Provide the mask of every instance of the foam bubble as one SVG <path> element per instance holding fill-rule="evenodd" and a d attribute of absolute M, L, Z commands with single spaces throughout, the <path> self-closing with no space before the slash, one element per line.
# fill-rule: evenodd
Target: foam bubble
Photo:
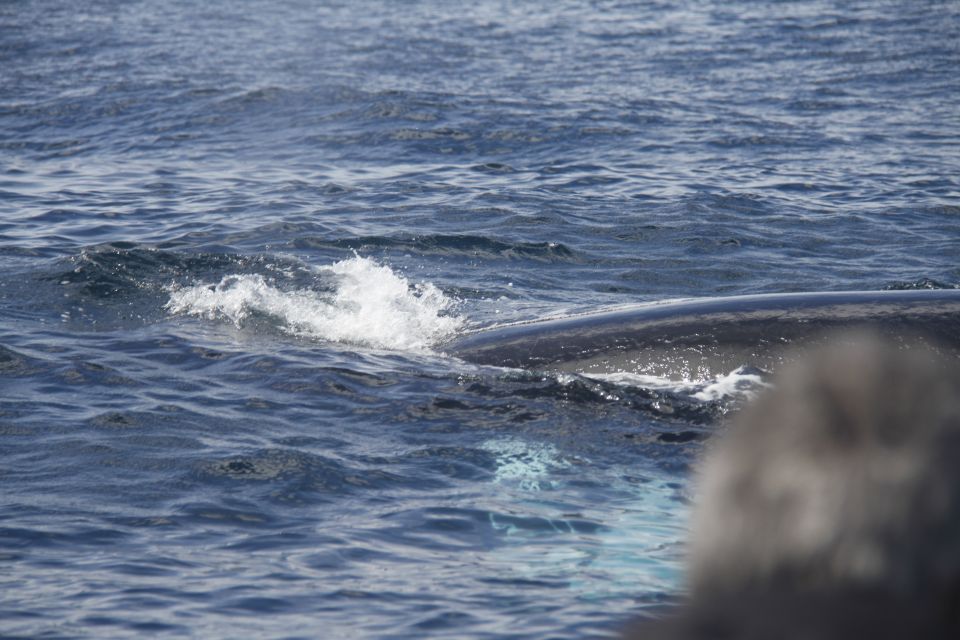
<path fill-rule="evenodd" d="M 365 257 L 354 257 L 319 269 L 319 273 L 333 276 L 337 288 L 332 293 L 303 289 L 288 291 L 277 288 L 273 282 L 259 275 L 228 275 L 216 284 L 202 284 L 172 290 L 166 308 L 172 313 L 228 320 L 240 325 L 253 314 L 268 316 L 276 321 L 281 329 L 292 334 L 375 348 L 410 351 L 428 351 L 432 345 L 453 336 L 463 323 L 463 319 L 452 313 L 455 302 L 430 283 L 413 285 L 389 268 Z"/>

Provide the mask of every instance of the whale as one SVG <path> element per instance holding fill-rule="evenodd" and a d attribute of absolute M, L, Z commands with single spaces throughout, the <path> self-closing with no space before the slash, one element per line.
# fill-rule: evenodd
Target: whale
<path fill-rule="evenodd" d="M 905 346 L 918 343 L 960 358 L 960 289 L 900 290 L 784 293 L 686 299 L 634 304 L 613 309 L 549 319 L 508 324 L 475 331 L 446 345 L 444 351 L 466 362 L 481 365 L 590 375 L 624 373 L 693 380 L 724 375 L 744 366 L 771 372 L 805 348 L 865 329 Z"/>

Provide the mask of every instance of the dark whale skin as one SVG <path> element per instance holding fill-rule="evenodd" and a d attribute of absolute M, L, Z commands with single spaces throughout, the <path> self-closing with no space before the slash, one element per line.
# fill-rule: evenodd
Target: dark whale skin
<path fill-rule="evenodd" d="M 789 354 L 844 330 L 869 329 L 905 343 L 915 339 L 960 357 L 960 289 L 832 292 L 767 294 L 683 300 L 645 304 L 555 319 L 512 324 L 479 331 L 448 344 L 443 351 L 471 363 L 516 368 L 596 374 L 622 372 L 694 379 L 726 373 L 745 365 L 773 371 Z"/>

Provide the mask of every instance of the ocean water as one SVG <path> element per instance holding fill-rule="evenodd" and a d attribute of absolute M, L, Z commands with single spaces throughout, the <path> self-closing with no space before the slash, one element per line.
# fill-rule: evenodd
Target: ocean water
<path fill-rule="evenodd" d="M 681 597 L 691 469 L 708 439 L 745 398 L 737 373 L 712 380 L 602 378 L 471 366 L 443 353 L 449 340 L 484 327 L 641 301 L 746 293 L 958 286 L 960 277 L 960 3 L 927 1 L 479 2 L 195 2 L 7 0 L 0 2 L 0 635 L 41 637 L 540 638 L 603 637 Z"/>

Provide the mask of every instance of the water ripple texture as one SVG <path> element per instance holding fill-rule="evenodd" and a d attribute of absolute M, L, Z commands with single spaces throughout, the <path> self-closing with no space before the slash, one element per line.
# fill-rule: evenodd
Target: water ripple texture
<path fill-rule="evenodd" d="M 202 637 L 473 638 L 612 637 L 629 618 L 652 614 L 684 594 L 683 563 L 691 468 L 727 416 L 770 380 L 750 361 L 710 379 L 667 379 L 616 371 L 602 378 L 468 365 L 444 353 L 445 342 L 494 325 L 664 299 L 768 292 L 949 288 L 960 287 L 960 4 L 945 1 L 639 2 L 625 0 L 446 3 L 371 0 L 191 2 L 20 0 L 0 7 L 0 636 L 139 637 L 150 634 Z"/>

